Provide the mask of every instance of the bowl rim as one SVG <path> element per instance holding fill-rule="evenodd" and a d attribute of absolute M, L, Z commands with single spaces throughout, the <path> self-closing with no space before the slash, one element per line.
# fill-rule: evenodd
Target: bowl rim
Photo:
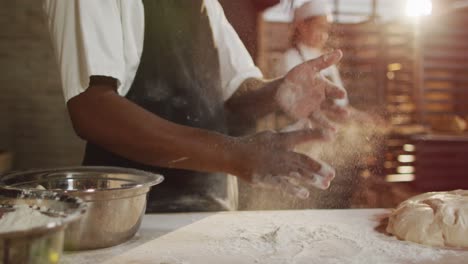
<path fill-rule="evenodd" d="M 32 169 L 20 171 L 16 171 L 5 173 L 0 175 L 0 187 L 24 190 L 41 190 L 34 188 L 26 188 L 13 185 L 9 185 L 5 183 L 5 179 L 25 174 L 34 174 L 45 173 L 64 172 L 68 171 L 75 172 L 92 172 L 115 173 L 125 173 L 137 176 L 144 176 L 150 178 L 150 181 L 143 183 L 139 183 L 117 188 L 99 189 L 93 189 L 93 191 L 83 190 L 76 190 L 54 189 L 50 191 L 70 194 L 77 193 L 100 193 L 112 191 L 126 190 L 139 189 L 143 187 L 151 187 L 159 184 L 164 181 L 164 176 L 154 173 L 137 169 L 120 167 L 106 166 L 71 166 L 69 167 L 64 167 L 44 169 Z"/>
<path fill-rule="evenodd" d="M 32 190 L 4 187 L 0 187 L 0 193 L 3 195 L 10 193 L 12 199 L 25 199 L 29 197 L 33 199 L 52 200 L 52 196 L 56 200 L 66 203 L 73 203 L 77 205 L 73 210 L 73 212 L 65 215 L 67 216 L 61 218 L 57 221 L 46 224 L 48 225 L 21 230 L 5 232 L 0 232 L 0 239 L 9 239 L 23 237 L 36 237 L 52 233 L 65 228 L 69 224 L 78 220 L 86 213 L 88 206 L 81 198 L 75 197 L 65 194 L 59 192 L 39 190 Z M 40 198 L 32 196 L 34 195 L 40 196 Z M 49 197 L 44 197 L 44 195 L 51 196 Z M 16 194 L 16 197 L 12 196 Z"/>

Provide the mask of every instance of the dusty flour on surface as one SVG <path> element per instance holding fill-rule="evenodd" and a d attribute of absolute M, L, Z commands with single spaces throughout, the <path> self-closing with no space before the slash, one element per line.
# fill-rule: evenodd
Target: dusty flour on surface
<path fill-rule="evenodd" d="M 353 230 L 352 226 L 321 225 L 314 228 L 298 227 L 289 224 L 279 225 L 273 224 L 261 232 L 250 232 L 243 228 L 237 228 L 232 231 L 238 236 L 218 241 L 212 241 L 209 246 L 213 254 L 250 256 L 254 263 L 285 264 L 306 264 L 341 263 L 372 264 L 377 263 L 382 264 L 399 262 L 404 263 L 423 263 L 427 261 L 436 261 L 446 254 L 442 249 L 437 249 L 411 244 L 387 237 L 374 231 Z"/>
<path fill-rule="evenodd" d="M 50 217 L 42 213 L 39 210 L 31 208 L 27 205 L 17 205 L 12 208 L 14 211 L 4 213 L 0 220 L 0 233 L 25 230 L 36 227 L 45 226 L 50 223 L 55 223 L 59 221 L 59 218 Z"/>

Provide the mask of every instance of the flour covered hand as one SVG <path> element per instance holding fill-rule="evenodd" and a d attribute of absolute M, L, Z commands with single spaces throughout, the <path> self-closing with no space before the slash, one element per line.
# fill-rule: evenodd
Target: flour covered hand
<path fill-rule="evenodd" d="M 347 116 L 348 112 L 345 108 L 334 103 L 334 99 L 344 99 L 346 96 L 346 91 L 342 88 L 333 84 L 320 74 L 320 71 L 329 67 L 336 63 L 342 58 L 342 52 L 338 50 L 322 56 L 316 59 L 305 62 L 297 66 L 285 75 L 283 82 L 278 88 L 276 95 L 276 100 L 282 110 L 291 117 L 297 120 L 309 118 L 316 124 L 321 127 L 327 129 L 336 130 L 329 120 L 330 118 L 337 119 Z"/>
<path fill-rule="evenodd" d="M 325 190 L 329 188 L 332 180 L 335 178 L 335 171 L 327 164 L 317 160 L 314 160 L 316 169 L 307 171 L 303 170 L 299 171 L 290 171 L 292 172 L 277 175 L 256 173 L 252 174 L 252 185 L 268 189 L 275 189 L 283 191 L 291 195 L 301 199 L 305 199 L 309 197 L 310 193 L 310 188 L 315 188 Z M 298 157 L 305 158 L 303 154 L 295 153 Z"/>
<path fill-rule="evenodd" d="M 302 154 L 292 151 L 295 146 L 306 142 L 329 141 L 333 136 L 329 132 L 322 130 L 303 129 L 298 131 L 277 133 L 278 132 L 267 131 L 240 138 L 235 146 L 238 151 L 236 166 L 239 170 L 235 174 L 257 186 L 264 188 L 280 190 L 302 199 L 309 197 L 309 190 L 313 188 L 323 189 L 327 189 L 335 176 L 335 172 L 329 165 Z"/>

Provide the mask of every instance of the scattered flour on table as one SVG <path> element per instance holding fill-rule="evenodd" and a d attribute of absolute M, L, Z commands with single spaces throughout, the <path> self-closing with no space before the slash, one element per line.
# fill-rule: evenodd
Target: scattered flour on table
<path fill-rule="evenodd" d="M 427 261 L 435 261 L 448 253 L 442 249 L 438 249 L 421 246 L 397 240 L 374 231 L 353 230 L 353 226 L 323 225 L 309 228 L 305 227 L 297 227 L 290 225 L 273 225 L 256 233 L 243 228 L 234 228 L 233 233 L 229 238 L 212 241 L 209 246 L 211 253 L 221 255 L 236 255 L 249 256 L 253 263 L 284 264 L 305 264 L 326 263 L 333 264 L 337 263 L 382 264 L 400 262 L 405 263 L 423 263 Z"/>
<path fill-rule="evenodd" d="M 188 262 L 180 260 L 177 258 L 173 256 L 167 255 L 163 255 L 162 257 L 161 255 L 161 260 L 159 260 L 158 264 L 191 264 Z"/>
<path fill-rule="evenodd" d="M 42 226 L 45 226 L 50 223 L 56 223 L 60 220 L 57 218 L 51 217 L 44 214 L 40 211 L 36 209 L 31 208 L 27 205 L 16 205 L 12 208 L 14 211 L 4 213 L 0 220 L 0 233 L 18 231 L 20 231 Z"/>

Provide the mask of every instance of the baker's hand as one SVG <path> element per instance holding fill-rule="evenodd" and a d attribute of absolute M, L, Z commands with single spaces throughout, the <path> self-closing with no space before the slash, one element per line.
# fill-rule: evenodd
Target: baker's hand
<path fill-rule="evenodd" d="M 338 50 L 322 56 L 316 59 L 305 62 L 297 66 L 285 75 L 283 83 L 278 88 L 276 96 L 276 100 L 282 110 L 291 117 L 297 120 L 309 118 L 316 124 L 323 128 L 336 130 L 328 118 L 339 119 L 348 115 L 347 110 L 343 107 L 339 106 L 334 103 L 334 99 L 342 99 L 346 97 L 346 91 L 340 87 L 333 84 L 320 74 L 320 71 L 329 67 L 336 63 L 342 58 L 342 52 Z"/>
<path fill-rule="evenodd" d="M 333 136 L 322 130 L 302 130 L 287 133 L 263 132 L 249 136 L 240 138 L 237 144 L 239 167 L 238 176 L 250 182 L 254 185 L 269 188 L 280 189 L 300 198 L 304 199 L 309 196 L 309 189 L 313 187 L 321 189 L 327 189 L 335 175 L 334 170 L 328 165 L 322 162 L 312 159 L 305 155 L 291 151 L 296 145 L 311 141 L 323 141 L 328 140 Z"/>

